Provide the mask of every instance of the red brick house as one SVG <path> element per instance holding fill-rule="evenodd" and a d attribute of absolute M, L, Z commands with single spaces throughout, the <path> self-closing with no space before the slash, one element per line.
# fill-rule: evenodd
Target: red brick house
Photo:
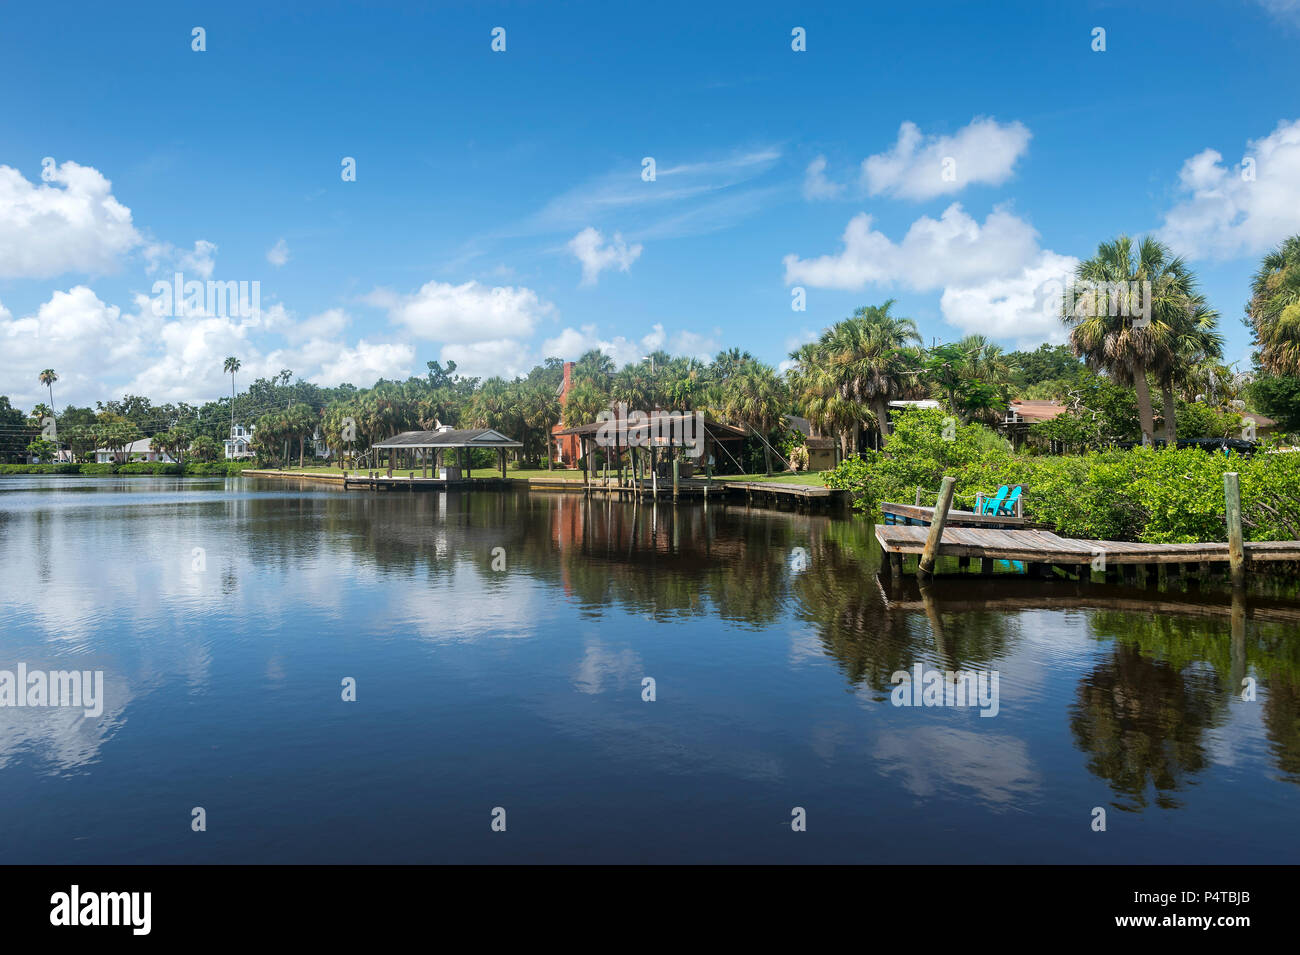
<path fill-rule="evenodd" d="M 575 435 L 560 435 L 556 433 L 564 430 L 563 420 L 552 426 L 552 458 L 559 467 L 576 468 L 580 465 L 581 450 L 579 437 Z M 563 380 L 557 392 L 560 404 L 562 417 L 568 394 L 572 386 L 572 373 L 575 363 L 567 360 L 563 365 Z"/>

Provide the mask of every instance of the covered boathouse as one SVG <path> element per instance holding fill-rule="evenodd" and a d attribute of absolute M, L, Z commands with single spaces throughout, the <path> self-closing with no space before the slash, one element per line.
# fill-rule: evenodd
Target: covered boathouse
<path fill-rule="evenodd" d="M 508 449 L 522 447 L 521 442 L 513 440 L 492 429 L 454 429 L 445 424 L 431 431 L 413 431 L 403 432 L 371 446 L 374 464 L 377 469 L 419 471 L 422 477 L 450 481 L 458 481 L 469 477 L 472 466 L 471 450 L 476 449 L 496 449 L 502 478 L 506 477 L 506 453 Z M 446 457 L 448 451 L 453 452 L 450 464 Z"/>

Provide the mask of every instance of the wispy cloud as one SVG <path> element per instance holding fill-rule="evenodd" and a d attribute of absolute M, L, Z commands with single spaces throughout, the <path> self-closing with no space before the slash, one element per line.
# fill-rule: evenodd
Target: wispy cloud
<path fill-rule="evenodd" d="M 629 237 L 695 235 L 724 228 L 759 210 L 773 190 L 755 185 L 755 181 L 773 169 L 783 156 L 779 148 L 765 147 L 716 159 L 657 166 L 653 182 L 642 179 L 642 165 L 638 159 L 566 191 L 548 201 L 540 210 L 498 233 L 504 237 L 562 233 L 590 226 L 616 228 Z"/>

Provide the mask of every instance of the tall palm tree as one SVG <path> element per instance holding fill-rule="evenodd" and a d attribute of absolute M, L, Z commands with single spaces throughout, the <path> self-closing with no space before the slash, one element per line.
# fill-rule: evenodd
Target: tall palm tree
<path fill-rule="evenodd" d="M 1203 296 L 1193 293 L 1188 300 L 1188 309 L 1181 314 L 1173 314 L 1174 323 L 1166 359 L 1156 373 L 1162 392 L 1162 407 L 1166 442 L 1173 445 L 1177 440 L 1175 391 L 1178 387 L 1199 375 L 1208 363 L 1218 362 L 1222 356 L 1223 339 L 1216 329 L 1218 313 L 1206 304 Z"/>
<path fill-rule="evenodd" d="M 1282 245 L 1265 256 L 1253 278 L 1247 312 L 1256 335 L 1260 365 L 1271 375 L 1300 376 L 1300 235 L 1288 237 Z"/>
<path fill-rule="evenodd" d="M 792 351 L 789 356 L 794 363 L 787 374 L 794 403 L 809 420 L 815 430 L 837 438 L 839 443 L 841 456 L 847 458 L 849 437 L 856 425 L 866 422 L 873 427 L 877 424 L 874 413 L 858 402 L 849 398 L 832 372 L 820 342 L 809 342 Z"/>
<path fill-rule="evenodd" d="M 1174 257 L 1164 244 L 1148 236 L 1138 243 L 1126 235 L 1099 244 L 1096 254 L 1076 267 L 1076 278 L 1096 289 L 1117 290 L 1124 307 L 1112 310 L 1109 293 L 1081 297 L 1072 310 L 1063 310 L 1072 348 L 1093 368 L 1103 370 L 1116 381 L 1134 388 L 1144 444 L 1154 440 L 1154 418 L 1148 376 L 1153 374 L 1162 385 L 1183 366 L 1178 344 L 1180 329 L 1193 335 L 1195 328 L 1212 331 L 1215 316 L 1196 291 L 1195 277 L 1180 258 Z M 1150 320 L 1141 317 L 1128 289 L 1144 296 L 1149 282 Z"/>
<path fill-rule="evenodd" d="M 584 378 L 575 382 L 568 393 L 563 411 L 563 423 L 565 427 L 575 427 L 594 421 L 599 412 L 610 407 L 609 393 L 589 378 Z"/>
<path fill-rule="evenodd" d="M 56 415 L 54 410 L 55 406 L 52 394 L 52 384 L 58 380 L 58 375 L 53 369 L 48 368 L 41 371 L 38 376 L 40 383 L 46 385 L 49 390 L 50 404 L 50 417 L 55 419 Z M 55 448 L 58 449 L 57 430 L 56 428 L 55 439 Z"/>
<path fill-rule="evenodd" d="M 767 438 L 770 431 L 781 423 L 789 407 L 789 392 L 783 379 L 770 366 L 753 360 L 736 377 L 733 386 L 729 388 L 726 409 L 728 416 L 746 425 L 750 431 L 759 437 L 763 445 L 766 473 L 772 475 L 771 447 Z"/>
<path fill-rule="evenodd" d="M 41 371 L 38 376 L 39 381 L 49 389 L 50 404 L 50 408 L 54 409 L 55 405 L 52 395 L 52 384 L 60 378 L 53 369 L 48 368 Z"/>
<path fill-rule="evenodd" d="M 615 363 L 611 357 L 598 349 L 591 349 L 579 356 L 572 373 L 572 378 L 575 383 L 579 379 L 590 379 L 602 383 L 615 372 Z"/>
<path fill-rule="evenodd" d="M 232 378 L 231 424 L 230 434 L 233 441 L 235 425 L 234 420 L 236 391 L 235 390 L 235 373 L 241 368 L 241 362 L 236 356 L 230 356 L 225 358 L 223 365 L 224 372 L 230 374 Z"/>
<path fill-rule="evenodd" d="M 859 307 L 850 318 L 837 323 L 823 333 L 818 342 L 817 361 L 825 364 L 845 401 L 861 404 L 871 410 L 877 432 L 882 440 L 889 436 L 888 402 L 919 393 L 919 354 L 920 336 L 914 320 L 891 315 L 894 302 L 891 298 L 879 306 Z M 862 420 L 854 423 L 854 450 L 860 450 L 860 433 Z"/>

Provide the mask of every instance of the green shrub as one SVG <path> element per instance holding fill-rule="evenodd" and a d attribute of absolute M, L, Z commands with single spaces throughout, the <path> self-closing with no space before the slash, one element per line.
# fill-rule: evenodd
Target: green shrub
<path fill-rule="evenodd" d="M 1099 540 L 1136 540 L 1155 543 L 1226 540 L 1226 523 L 1223 475 L 1230 470 L 1240 473 L 1244 532 L 1247 540 L 1300 540 L 1300 453 L 1265 453 L 1266 447 L 1249 458 L 1189 448 L 1107 450 L 1059 457 L 1013 453 L 985 436 L 977 426 L 956 426 L 935 411 L 908 411 L 898 417 L 896 430 L 882 450 L 843 462 L 827 476 L 829 486 L 852 490 L 858 510 L 874 512 L 882 501 L 912 502 L 918 485 L 923 489 L 923 503 L 931 503 L 944 475 L 955 477 L 955 499 L 959 507 L 971 507 L 977 492 L 992 494 L 999 485 L 1024 484 L 1024 516 L 1048 525 L 1063 536 Z"/>
<path fill-rule="evenodd" d="M 185 473 L 185 465 L 154 461 L 142 461 L 122 464 L 117 466 L 115 473 L 121 475 L 135 475 L 139 474 L 156 475 L 180 475 Z"/>

